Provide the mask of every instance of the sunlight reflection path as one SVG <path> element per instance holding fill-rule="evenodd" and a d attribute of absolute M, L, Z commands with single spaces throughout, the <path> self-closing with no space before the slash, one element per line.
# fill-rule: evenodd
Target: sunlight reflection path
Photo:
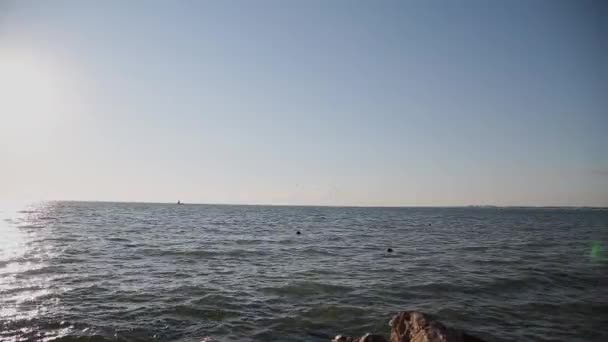
<path fill-rule="evenodd" d="M 50 203 L 39 203 L 23 206 L 3 206 L 0 210 L 0 323 L 0 330 L 10 330 L 12 322 L 23 320 L 32 320 L 44 315 L 54 306 L 59 305 L 59 298 L 55 295 L 52 287 L 54 276 L 47 271 L 50 266 L 50 262 L 56 253 L 47 240 L 48 236 L 53 233 L 48 230 L 53 221 L 54 204 Z M 0 341 L 2 338 L 4 331 L 0 331 Z"/>

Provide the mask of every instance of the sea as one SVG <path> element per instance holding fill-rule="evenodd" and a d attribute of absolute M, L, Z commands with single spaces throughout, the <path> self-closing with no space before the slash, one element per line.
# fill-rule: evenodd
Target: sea
<path fill-rule="evenodd" d="M 83 202 L 44 202 L 0 207 L 0 341 L 324 341 L 336 334 L 361 335 L 371 331 L 389 336 L 388 320 L 401 310 L 420 310 L 436 317 L 444 324 L 465 330 L 488 341 L 608 341 L 608 210 L 589 208 L 505 208 L 483 207 L 441 208 L 406 207 L 400 208 L 216 205 Z"/>

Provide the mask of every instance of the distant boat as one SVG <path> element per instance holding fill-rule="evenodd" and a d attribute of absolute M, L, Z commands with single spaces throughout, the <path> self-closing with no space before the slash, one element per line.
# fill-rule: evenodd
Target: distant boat
<path fill-rule="evenodd" d="M 183 205 L 183 202 L 182 204 L 180 200 L 178 200 L 177 203 L 177 205 Z"/>

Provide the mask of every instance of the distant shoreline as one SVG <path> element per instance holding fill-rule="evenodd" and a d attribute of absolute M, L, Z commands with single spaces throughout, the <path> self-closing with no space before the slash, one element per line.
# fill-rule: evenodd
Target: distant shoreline
<path fill-rule="evenodd" d="M 180 204 L 187 205 L 214 206 L 235 206 L 268 207 L 290 207 L 335 208 L 366 208 L 423 209 L 427 208 L 430 209 L 558 209 L 581 210 L 607 210 L 608 207 L 596 206 L 572 206 L 514 205 L 510 206 L 488 205 L 448 205 L 444 206 L 416 205 L 338 205 L 316 204 L 288 204 L 266 203 L 255 204 L 241 203 L 207 203 L 183 202 Z M 30 202 L 59 202 L 82 203 L 98 203 L 131 204 L 147 204 L 170 205 L 177 205 L 176 202 L 131 201 L 94 200 L 39 200 Z M 29 202 L 27 201 L 18 201 L 21 202 Z"/>

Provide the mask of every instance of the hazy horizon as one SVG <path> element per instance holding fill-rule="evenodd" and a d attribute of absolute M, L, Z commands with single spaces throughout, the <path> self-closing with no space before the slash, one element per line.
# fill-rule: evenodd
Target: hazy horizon
<path fill-rule="evenodd" d="M 1 1 L 0 11 L 0 201 L 71 200 L 137 202 L 351 206 L 507 206 L 608 207 L 608 3 L 604 1 L 402 1 L 273 1 L 87 2 Z"/>
<path fill-rule="evenodd" d="M 183 205 L 206 206 L 249 206 L 272 207 L 298 207 L 341 208 L 401 208 L 422 209 L 426 208 L 431 209 L 468 208 L 489 209 L 493 208 L 500 209 L 597 209 L 603 210 L 608 208 L 605 206 L 578 206 L 574 205 L 558 206 L 530 205 L 503 205 L 481 204 L 459 205 L 360 205 L 322 204 L 306 204 L 258 203 L 237 203 L 223 202 L 219 203 L 207 202 L 187 202 L 179 201 Z M 8 201 L 0 202 L 4 209 L 8 206 L 14 208 L 22 208 L 30 205 L 34 205 L 46 203 L 90 203 L 123 204 L 169 205 L 176 205 L 176 202 L 148 201 L 127 201 L 105 200 L 36 200 Z"/>

